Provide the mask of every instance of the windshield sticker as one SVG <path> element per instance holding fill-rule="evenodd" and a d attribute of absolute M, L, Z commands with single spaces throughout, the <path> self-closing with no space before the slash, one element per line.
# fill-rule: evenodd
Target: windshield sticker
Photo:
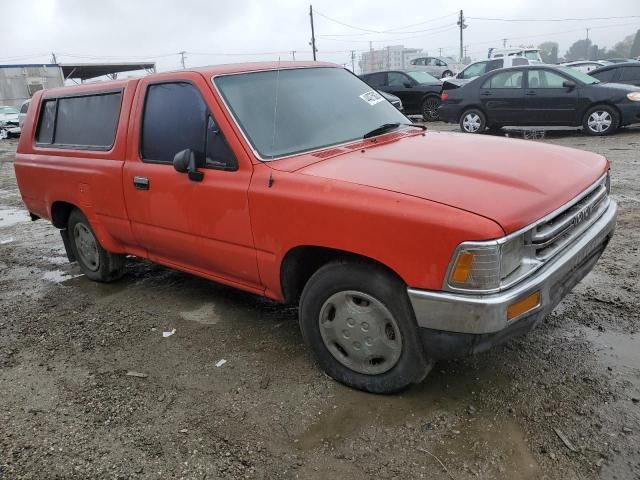
<path fill-rule="evenodd" d="M 359 96 L 361 98 L 372 106 L 378 103 L 383 101 L 384 99 L 379 93 L 374 90 L 371 90 L 366 92 Z"/>

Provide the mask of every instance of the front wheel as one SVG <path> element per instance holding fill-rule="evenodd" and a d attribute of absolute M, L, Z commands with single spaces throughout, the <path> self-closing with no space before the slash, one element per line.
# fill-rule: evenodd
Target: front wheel
<path fill-rule="evenodd" d="M 619 118 L 616 110 L 611 107 L 604 105 L 599 105 L 588 110 L 585 114 L 583 121 L 583 131 L 589 135 L 598 136 L 602 136 L 607 135 L 613 132 L 618 128 Z"/>
<path fill-rule="evenodd" d="M 438 108 L 439 108 L 441 101 L 439 97 L 435 96 L 429 96 L 423 101 L 422 108 L 422 115 L 424 121 L 437 121 L 439 118 Z"/>
<path fill-rule="evenodd" d="M 423 380 L 432 367 L 433 361 L 427 358 L 423 350 L 418 329 L 404 284 L 396 277 L 378 267 L 362 263 L 335 262 L 320 268 L 310 279 L 304 289 L 300 303 L 300 324 L 303 337 L 323 370 L 334 379 L 350 387 L 374 393 L 390 393 L 398 391 Z"/>
<path fill-rule="evenodd" d="M 71 248 L 82 271 L 89 279 L 100 282 L 110 282 L 118 279 L 123 276 L 125 267 L 125 256 L 108 252 L 101 246 L 88 220 L 80 210 L 76 209 L 71 212 L 68 223 L 68 229 Z"/>
<path fill-rule="evenodd" d="M 463 132 L 468 133 L 481 133 L 485 130 L 486 126 L 486 118 L 484 114 L 479 110 L 475 109 L 471 109 L 464 112 L 461 117 L 460 122 L 460 127 Z"/>

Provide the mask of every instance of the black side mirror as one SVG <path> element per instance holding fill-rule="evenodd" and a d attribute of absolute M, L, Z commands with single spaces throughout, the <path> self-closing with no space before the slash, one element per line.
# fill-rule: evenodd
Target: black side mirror
<path fill-rule="evenodd" d="M 563 87 L 570 89 L 572 89 L 576 87 L 576 83 L 574 81 L 570 80 L 565 80 L 563 83 Z"/>
<path fill-rule="evenodd" d="M 204 177 L 203 173 L 197 170 L 198 165 L 197 164 L 195 154 L 191 149 L 185 149 L 175 154 L 173 161 L 174 169 L 178 172 L 183 173 L 187 173 L 190 180 L 195 181 L 202 181 Z"/>
<path fill-rule="evenodd" d="M 404 87 L 408 88 L 412 88 L 413 86 L 413 84 L 407 81 L 403 83 Z"/>

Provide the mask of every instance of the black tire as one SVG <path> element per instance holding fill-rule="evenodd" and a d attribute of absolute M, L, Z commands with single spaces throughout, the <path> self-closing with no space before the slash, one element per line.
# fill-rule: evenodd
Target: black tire
<path fill-rule="evenodd" d="M 439 116 L 438 109 L 441 103 L 440 97 L 435 95 L 431 95 L 426 97 L 423 101 L 421 108 L 422 117 L 424 121 L 435 121 L 439 120 Z"/>
<path fill-rule="evenodd" d="M 585 114 L 583 120 L 583 132 L 589 135 L 596 136 L 601 136 L 608 135 L 616 131 L 619 126 L 619 115 L 615 108 L 605 105 L 596 105 L 588 110 Z M 598 118 L 591 116 L 596 116 L 600 118 L 600 122 L 598 122 Z"/>
<path fill-rule="evenodd" d="M 358 262 L 334 262 L 321 267 L 308 281 L 302 293 L 299 312 L 301 329 L 304 340 L 311 349 L 321 368 L 334 379 L 353 388 L 373 393 L 391 393 L 399 391 L 422 381 L 432 368 L 434 362 L 426 356 L 420 338 L 419 330 L 403 282 L 380 267 Z M 344 362 L 349 360 L 345 348 L 330 350 L 323 336 L 321 323 L 330 300 L 336 296 L 353 294 L 355 290 L 355 295 L 362 294 L 383 305 L 390 320 L 386 320 L 387 315 L 382 316 L 384 322 L 394 322 L 391 328 L 387 323 L 381 328 L 366 310 L 370 306 L 375 308 L 374 304 L 364 306 L 365 314 L 347 309 L 348 315 L 352 314 L 356 320 L 347 317 L 346 323 L 353 323 L 351 331 L 341 330 L 346 336 L 336 339 L 351 349 L 350 343 L 355 346 L 359 337 L 370 328 L 376 344 L 379 338 L 387 337 L 382 343 L 387 343 L 387 339 L 399 346 L 396 350 L 397 357 L 387 370 L 372 374 L 363 373 L 348 367 Z M 354 358 L 367 368 L 386 368 L 384 364 L 373 363 L 376 359 L 375 347 L 363 347 L 363 352 L 374 356 L 364 361 Z M 357 319 L 371 319 L 372 328 L 365 322 Z M 325 325 L 338 319 L 325 320 Z M 371 342 L 371 338 L 365 338 L 364 343 Z M 397 327 L 398 337 L 393 333 Z"/>
<path fill-rule="evenodd" d="M 69 235 L 70 246 L 79 265 L 84 274 L 91 280 L 106 283 L 114 281 L 122 277 L 125 271 L 125 255 L 115 254 L 106 251 L 100 244 L 89 222 L 80 210 L 76 209 L 71 212 L 67 226 Z M 91 253 L 87 254 L 87 250 L 91 250 Z"/>
<path fill-rule="evenodd" d="M 464 111 L 460 118 L 459 124 L 462 131 L 466 133 L 471 133 L 475 134 L 482 133 L 485 129 L 487 124 L 486 117 L 483 112 L 477 109 L 471 109 Z M 467 119 L 468 123 L 465 123 Z"/>
<path fill-rule="evenodd" d="M 444 71 L 441 77 L 442 78 L 446 78 L 451 77 L 455 74 L 449 70 L 445 70 L 447 71 Z"/>

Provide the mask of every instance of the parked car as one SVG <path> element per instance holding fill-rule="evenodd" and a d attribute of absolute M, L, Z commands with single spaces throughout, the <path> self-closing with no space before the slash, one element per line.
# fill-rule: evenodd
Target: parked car
<path fill-rule="evenodd" d="M 421 115 L 425 121 L 433 121 L 438 120 L 438 108 L 440 104 L 440 95 L 442 88 L 442 82 L 426 72 L 414 71 L 385 71 L 368 74 L 363 74 L 360 78 L 377 90 L 393 94 L 401 99 L 404 109 L 404 113 L 408 115 Z"/>
<path fill-rule="evenodd" d="M 451 58 L 437 57 L 420 57 L 410 61 L 407 70 L 414 70 L 427 72 L 437 78 L 441 78 L 452 77 L 465 67 L 463 64 Z"/>
<path fill-rule="evenodd" d="M 442 95 L 443 102 L 439 110 L 441 118 L 444 122 L 459 123 L 463 132 L 480 133 L 487 128 L 499 128 L 506 125 L 529 126 L 581 126 L 584 132 L 591 135 L 606 135 L 614 132 L 618 127 L 640 122 L 640 88 L 615 84 L 602 84 L 595 78 L 567 67 L 535 65 L 509 68 L 491 72 L 470 82 L 461 88 L 444 91 Z"/>
<path fill-rule="evenodd" d="M 18 119 L 19 110 L 14 107 L 10 106 L 0 106 L 0 138 L 7 138 L 12 136 L 16 136 L 20 135 L 19 118 Z"/>
<path fill-rule="evenodd" d="M 592 71 L 608 64 L 603 61 L 573 61 L 575 62 L 562 63 L 561 66 L 569 67 L 584 73 L 588 73 Z"/>
<path fill-rule="evenodd" d="M 634 59 L 624 58 L 609 58 L 605 60 L 603 60 L 609 63 L 614 63 L 616 64 L 621 63 L 625 63 L 629 62 L 634 61 Z"/>
<path fill-rule="evenodd" d="M 625 63 L 620 63 L 609 65 L 592 71 L 588 74 L 597 79 L 602 83 L 614 83 L 640 86 L 640 62 L 629 62 Z"/>
<path fill-rule="evenodd" d="M 19 127 L 22 128 L 28 109 L 28 108 L 31 101 L 30 99 L 23 102 L 19 111 L 18 119 L 19 123 Z"/>
<path fill-rule="evenodd" d="M 489 59 L 499 58 L 516 57 L 520 57 L 527 58 L 530 62 L 535 63 L 543 63 L 540 53 L 540 50 L 535 48 L 510 47 L 501 49 L 495 48 L 490 48 L 488 54 Z"/>
<path fill-rule="evenodd" d="M 352 387 L 378 393 L 393 392 L 423 380 L 437 359 L 478 352 L 535 327 L 592 268 L 613 234 L 618 206 L 609 196 L 609 163 L 602 155 L 538 143 L 482 137 L 459 140 L 455 134 L 424 132 L 424 127 L 411 123 L 369 86 L 341 67 L 313 62 L 276 62 L 220 66 L 155 74 L 145 77 L 36 91 L 28 111 L 14 164 L 21 196 L 33 219 L 44 218 L 60 229 L 67 254 L 90 280 L 107 283 L 123 277 L 128 254 L 279 301 L 298 305 L 302 337 L 327 375 Z"/>
<path fill-rule="evenodd" d="M 388 93 L 381 90 L 377 92 L 388 101 L 395 107 L 400 111 L 403 111 L 403 105 L 401 99 L 398 97 L 389 93 Z"/>

